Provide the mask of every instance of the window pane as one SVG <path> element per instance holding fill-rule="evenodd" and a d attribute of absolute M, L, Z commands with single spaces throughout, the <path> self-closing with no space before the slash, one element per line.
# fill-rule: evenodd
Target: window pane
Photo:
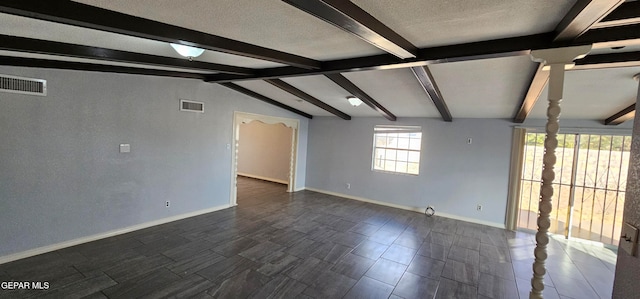
<path fill-rule="evenodd" d="M 408 153 L 408 161 L 410 162 L 414 162 L 418 163 L 420 160 L 420 154 L 421 153 L 412 151 Z"/>
<path fill-rule="evenodd" d="M 398 148 L 404 149 L 408 149 L 409 147 L 409 138 L 399 138 L 398 141 Z"/>
<path fill-rule="evenodd" d="M 419 172 L 419 168 L 421 144 L 421 127 L 417 126 L 375 126 L 374 131 L 374 139 L 372 163 L 372 169 L 377 170 L 417 175 Z"/>
<path fill-rule="evenodd" d="M 376 159 L 374 162 L 374 169 L 379 170 L 384 170 L 383 164 L 383 160 L 379 159 Z"/>
<path fill-rule="evenodd" d="M 386 135 L 384 134 L 377 134 L 376 137 L 375 141 L 376 143 L 375 145 L 378 147 L 386 147 Z"/>
<path fill-rule="evenodd" d="M 420 150 L 421 140 L 422 139 L 411 138 L 410 140 L 409 149 L 416 150 Z"/>
<path fill-rule="evenodd" d="M 376 148 L 375 150 L 374 159 L 385 159 L 385 151 L 384 149 L 380 149 Z"/>
<path fill-rule="evenodd" d="M 395 161 L 385 160 L 384 163 L 384 170 L 391 171 L 395 171 L 395 167 L 396 163 Z"/>
<path fill-rule="evenodd" d="M 396 160 L 401 161 L 406 161 L 408 160 L 408 156 L 409 152 L 404 150 L 398 150 Z"/>
<path fill-rule="evenodd" d="M 419 174 L 419 164 L 417 163 L 408 163 L 408 171 L 406 171 L 410 174 Z"/>
<path fill-rule="evenodd" d="M 398 151 L 394 150 L 390 150 L 388 149 L 386 150 L 385 159 L 389 159 L 394 160 L 396 159 L 396 152 Z"/>
<path fill-rule="evenodd" d="M 387 138 L 387 147 L 396 148 L 397 146 L 397 134 L 389 134 Z"/>

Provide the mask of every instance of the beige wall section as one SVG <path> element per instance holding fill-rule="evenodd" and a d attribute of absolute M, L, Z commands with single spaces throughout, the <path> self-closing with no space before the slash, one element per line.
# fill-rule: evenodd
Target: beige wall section
<path fill-rule="evenodd" d="M 238 150 L 238 174 L 274 181 L 287 184 L 289 180 L 293 129 L 280 124 L 265 124 L 259 121 L 253 121 L 249 123 L 240 125 L 240 134 Z"/>
<path fill-rule="evenodd" d="M 637 228 L 640 228 L 640 113 L 636 113 L 634 123 L 631 151 L 627 181 L 624 209 L 624 216 L 623 221 L 632 225 Z M 640 282 L 640 258 L 637 254 L 634 258 L 623 250 L 619 249 L 614 283 L 613 298 L 639 298 Z M 636 105 L 640 105 L 640 89 L 639 87 L 638 97 L 638 101 Z"/>

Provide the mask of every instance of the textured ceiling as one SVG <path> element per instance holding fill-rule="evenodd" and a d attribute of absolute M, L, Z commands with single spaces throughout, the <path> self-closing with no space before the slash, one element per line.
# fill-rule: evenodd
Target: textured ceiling
<path fill-rule="evenodd" d="M 370 55 L 383 52 L 365 42 L 279 0 L 263 0 L 259 1 L 243 0 L 192 0 L 186 6 L 184 1 L 153 0 L 79 0 L 79 2 L 109 9 L 149 19 L 175 24 L 179 26 L 210 33 L 320 60 Z M 547 32 L 552 30 L 576 1 L 558 0 L 488 0 L 478 1 L 456 0 L 406 0 L 400 1 L 358 0 L 353 2 L 419 47 L 442 45 Z"/>
<path fill-rule="evenodd" d="M 603 120 L 634 103 L 636 99 L 638 88 L 638 82 L 633 79 L 634 74 L 640 73 L 640 67 L 630 67 L 628 68 L 617 68 L 594 70 L 579 70 L 566 72 L 565 76 L 564 95 L 561 104 L 562 111 L 561 115 L 561 119 L 586 119 Z M 547 86 L 536 103 L 530 115 L 531 118 L 546 118 L 546 107 L 548 91 L 548 86 Z"/>
<path fill-rule="evenodd" d="M 368 0 L 353 0 L 353 2 L 394 30 L 418 47 L 428 47 L 527 35 L 553 31 L 557 24 L 575 3 L 575 0 L 507 0 L 484 0 L 480 1 L 454 0 L 445 1 L 439 0 L 416 0 L 390 1 Z"/>
<path fill-rule="evenodd" d="M 432 65 L 430 68 L 453 117 L 470 118 L 508 118 L 513 117 L 528 88 L 528 84 L 536 69 L 536 64 L 532 62 L 529 56 L 514 57 Z"/>
<path fill-rule="evenodd" d="M 236 84 L 263 95 L 286 105 L 310 114 L 320 116 L 331 116 L 332 114 L 320 108 L 302 100 L 270 84 L 263 81 L 243 81 Z"/>
<path fill-rule="evenodd" d="M 355 84 L 398 117 L 438 117 L 440 116 L 433 103 L 424 91 L 410 69 L 396 69 L 394 70 L 370 71 L 348 73 L 343 75 Z"/>
<path fill-rule="evenodd" d="M 383 54 L 381 50 L 358 38 L 280 0 L 202 0 L 180 1 L 156 0 L 78 0 L 78 2 L 170 24 L 323 61 L 328 60 Z M 456 0 L 351 0 L 356 4 L 418 47 L 429 47 L 535 34 L 553 31 L 577 0 L 492 0 L 478 1 Z M 528 56 L 436 64 L 429 67 L 454 119 L 459 118 L 512 118 L 527 90 L 536 67 Z M 640 71 L 637 67 L 616 69 L 571 71 L 567 73 L 563 118 L 603 119 L 629 105 L 634 100 L 637 83 L 629 78 Z M 180 58 L 167 43 L 0 13 L 0 34 L 34 38 L 170 57 Z M 411 69 L 375 70 L 343 73 L 345 77 L 398 117 L 440 117 L 439 113 L 410 70 Z M 358 107 L 351 107 L 346 100 L 349 93 L 322 75 L 284 78 L 285 82 L 354 117 L 381 116 L 365 104 Z M 312 115 L 327 116 L 332 114 L 260 80 L 253 80 L 237 84 Z M 206 52 L 195 60 L 259 69 L 283 66 L 276 63 L 210 51 Z M 141 65 L 37 54 L 0 51 L 0 55 L 51 59 L 194 72 L 198 71 L 176 68 L 150 67 Z M 625 42 L 627 47 L 620 50 L 610 49 L 616 44 L 596 44 L 591 54 L 640 51 L 640 41 Z M 528 118 L 544 118 L 546 91 Z"/>
<path fill-rule="evenodd" d="M 0 13 L 0 34 L 76 44 L 133 52 L 177 58 L 181 58 L 168 43 L 107 32 L 33 19 L 5 14 Z M 228 54 L 210 51 L 207 51 L 194 60 L 199 61 L 256 68 L 280 66 L 280 64 Z"/>
<path fill-rule="evenodd" d="M 122 0 L 116 1 L 86 0 L 80 2 L 136 16 L 172 24 L 270 48 L 315 59 L 322 60 L 380 54 L 384 52 L 333 26 L 326 23 L 279 0 L 262 0 L 258 1 L 248 0 L 191 0 L 186 6 L 184 1 L 152 0 L 138 0 L 134 1 Z"/>
<path fill-rule="evenodd" d="M 357 107 L 354 107 L 349 104 L 346 97 L 351 95 L 351 94 L 337 85 L 332 81 L 324 76 L 306 76 L 308 77 L 290 78 L 285 78 L 284 81 L 335 108 L 351 116 L 377 116 L 381 115 L 364 103 Z"/>

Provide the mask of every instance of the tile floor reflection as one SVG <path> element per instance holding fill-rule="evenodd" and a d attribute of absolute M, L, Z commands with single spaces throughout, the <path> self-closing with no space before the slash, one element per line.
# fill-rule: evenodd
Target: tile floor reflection
<path fill-rule="evenodd" d="M 233 208 L 173 222 L 0 265 L 0 281 L 48 281 L 51 287 L 47 290 L 0 290 L 0 298 L 63 297 L 119 298 L 158 297 L 244 298 L 528 298 L 535 243 L 533 233 L 515 232 L 436 216 L 428 217 L 422 214 L 305 191 L 287 194 L 282 185 L 239 177 L 239 206 Z M 545 278 L 545 298 L 611 298 L 616 257 L 615 251 L 585 243 L 552 238 L 549 245 L 548 274 Z"/>

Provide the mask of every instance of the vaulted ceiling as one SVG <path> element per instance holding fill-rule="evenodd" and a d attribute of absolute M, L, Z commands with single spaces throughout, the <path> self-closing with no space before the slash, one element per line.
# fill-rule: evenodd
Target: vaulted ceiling
<path fill-rule="evenodd" d="M 454 122 L 456 118 L 510 118 L 515 122 L 545 117 L 547 72 L 528 55 L 531 50 L 590 44 L 594 48 L 587 57 L 575 61 L 576 66 L 566 74 L 562 118 L 599 120 L 613 126 L 633 117 L 638 83 L 632 77 L 640 71 L 640 1 L 606 0 L 496 0 L 474 1 L 405 0 L 401 1 L 345 0 L 215 0 L 168 1 L 164 0 L 90 0 L 70 1 L 4 0 L 0 2 L 0 65 L 52 68 L 190 78 L 224 86 L 256 99 L 268 102 L 307 117 L 332 115 L 342 118 L 380 116 L 392 120 L 402 117 L 432 117 Z M 206 49 L 203 55 L 190 60 L 177 54 L 168 43 L 179 43 Z M 346 96 L 357 96 L 365 103 L 353 108 L 347 101 Z"/>

